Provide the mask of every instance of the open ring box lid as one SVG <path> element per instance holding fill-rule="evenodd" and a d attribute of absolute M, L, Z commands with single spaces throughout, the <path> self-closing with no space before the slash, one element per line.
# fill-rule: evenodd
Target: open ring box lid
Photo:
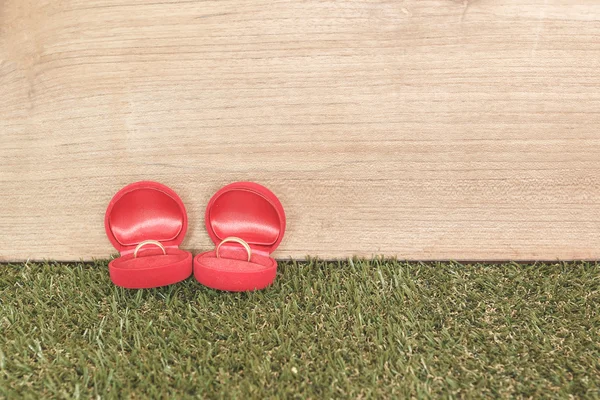
<path fill-rule="evenodd" d="M 122 256 L 109 262 L 109 273 L 114 284 L 127 288 L 151 288 L 172 284 L 188 278 L 192 272 L 192 253 L 178 249 L 187 231 L 187 214 L 183 202 L 173 190 L 157 182 L 143 181 L 131 184 L 120 190 L 109 203 L 105 216 L 105 227 L 108 238 Z M 148 244 L 138 249 L 137 258 L 134 254 L 136 247 L 141 243 L 148 240 L 156 241 L 164 246 L 166 254 L 156 244 Z"/>
<path fill-rule="evenodd" d="M 217 246 L 226 238 L 235 237 L 247 242 L 252 252 L 250 262 L 245 248 L 237 243 L 223 243 L 220 249 L 218 258 L 215 250 L 197 255 L 194 260 L 194 274 L 197 280 L 204 285 L 216 289 L 228 291 L 248 291 L 262 289 L 270 285 L 276 277 L 277 263 L 271 256 L 282 240 L 285 232 L 286 220 L 284 209 L 277 197 L 268 189 L 256 183 L 248 182 L 238 182 L 226 186 L 218 191 L 212 198 L 207 207 L 205 218 L 207 232 Z"/>

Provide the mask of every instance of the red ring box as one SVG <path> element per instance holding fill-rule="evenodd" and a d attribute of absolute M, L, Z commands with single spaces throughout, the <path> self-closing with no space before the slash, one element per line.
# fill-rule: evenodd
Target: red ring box
<path fill-rule="evenodd" d="M 178 248 L 185 236 L 188 224 L 186 210 L 181 199 L 173 190 L 157 182 L 141 181 L 129 185 L 120 190 L 109 203 L 105 216 L 105 227 L 108 238 L 122 256 L 109 262 L 109 271 L 112 282 L 118 286 L 135 289 L 150 288 L 168 285 L 184 280 L 192 274 L 192 254 Z M 140 248 L 136 258 L 134 252 L 138 244 L 148 240 L 160 242 L 165 247 L 166 255 L 158 246 L 150 244 Z"/>
<path fill-rule="evenodd" d="M 250 182 L 238 182 L 223 187 L 210 200 L 206 210 L 205 221 L 208 233 L 216 246 L 228 237 L 237 237 L 247 242 L 253 252 L 249 262 L 245 248 L 237 243 L 225 243 L 221 246 L 218 258 L 215 250 L 197 255 L 194 260 L 194 276 L 202 284 L 210 288 L 227 291 L 249 291 L 262 289 L 270 285 L 276 277 L 277 263 L 271 256 L 282 240 L 285 232 L 286 220 L 284 209 L 277 197 L 268 189 L 256 183 Z"/>

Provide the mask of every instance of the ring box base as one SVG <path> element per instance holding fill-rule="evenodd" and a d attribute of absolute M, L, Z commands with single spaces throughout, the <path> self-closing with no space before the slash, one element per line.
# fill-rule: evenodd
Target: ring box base
<path fill-rule="evenodd" d="M 110 277 L 114 284 L 121 287 L 132 289 L 138 289 L 159 287 L 177 283 L 186 279 L 192 274 L 192 270 L 193 258 L 191 253 L 182 250 L 176 249 L 166 249 L 166 255 L 160 254 L 144 256 L 141 252 L 136 259 L 131 254 L 112 260 L 109 264 L 109 271 Z"/>
<path fill-rule="evenodd" d="M 196 256 L 195 261 L 194 276 L 200 283 L 208 287 L 219 290 L 236 292 L 245 291 L 250 291 L 263 289 L 271 285 L 275 279 L 277 271 L 277 263 L 275 259 L 269 257 L 258 255 L 252 255 L 250 263 L 246 260 L 229 258 L 218 258 L 215 251 L 209 251 Z"/>

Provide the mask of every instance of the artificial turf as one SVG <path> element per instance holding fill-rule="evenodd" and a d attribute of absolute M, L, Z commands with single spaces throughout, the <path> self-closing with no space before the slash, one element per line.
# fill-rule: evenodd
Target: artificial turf
<path fill-rule="evenodd" d="M 483 397 L 532 398 L 600 397 L 600 265 L 596 263 L 465 265 L 454 263 L 410 263 L 376 259 L 369 261 L 320 262 L 314 261 L 281 263 L 277 280 L 270 289 L 252 293 L 225 293 L 202 287 L 192 278 L 180 284 L 152 290 L 126 290 L 111 285 L 105 261 L 88 264 L 40 264 L 0 265 L 0 397 L 11 398 L 188 398 L 407 398 L 479 398 Z"/>

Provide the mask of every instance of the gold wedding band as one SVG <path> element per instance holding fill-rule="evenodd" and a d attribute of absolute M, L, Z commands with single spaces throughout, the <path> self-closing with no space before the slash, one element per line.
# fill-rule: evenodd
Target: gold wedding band
<path fill-rule="evenodd" d="M 147 240 L 138 244 L 134 251 L 133 256 L 134 254 L 134 258 L 137 258 L 138 251 L 143 247 L 150 244 L 158 246 L 162 250 L 164 255 L 166 255 L 166 251 L 164 247 L 160 242 L 153 240 Z"/>
<path fill-rule="evenodd" d="M 216 249 L 216 257 L 220 259 L 220 253 L 219 253 L 221 246 L 225 243 L 231 243 L 231 242 L 240 244 L 245 249 L 248 254 L 248 262 L 250 262 L 251 258 L 251 249 L 247 242 L 242 239 L 235 237 L 229 237 L 220 242 Z"/>

